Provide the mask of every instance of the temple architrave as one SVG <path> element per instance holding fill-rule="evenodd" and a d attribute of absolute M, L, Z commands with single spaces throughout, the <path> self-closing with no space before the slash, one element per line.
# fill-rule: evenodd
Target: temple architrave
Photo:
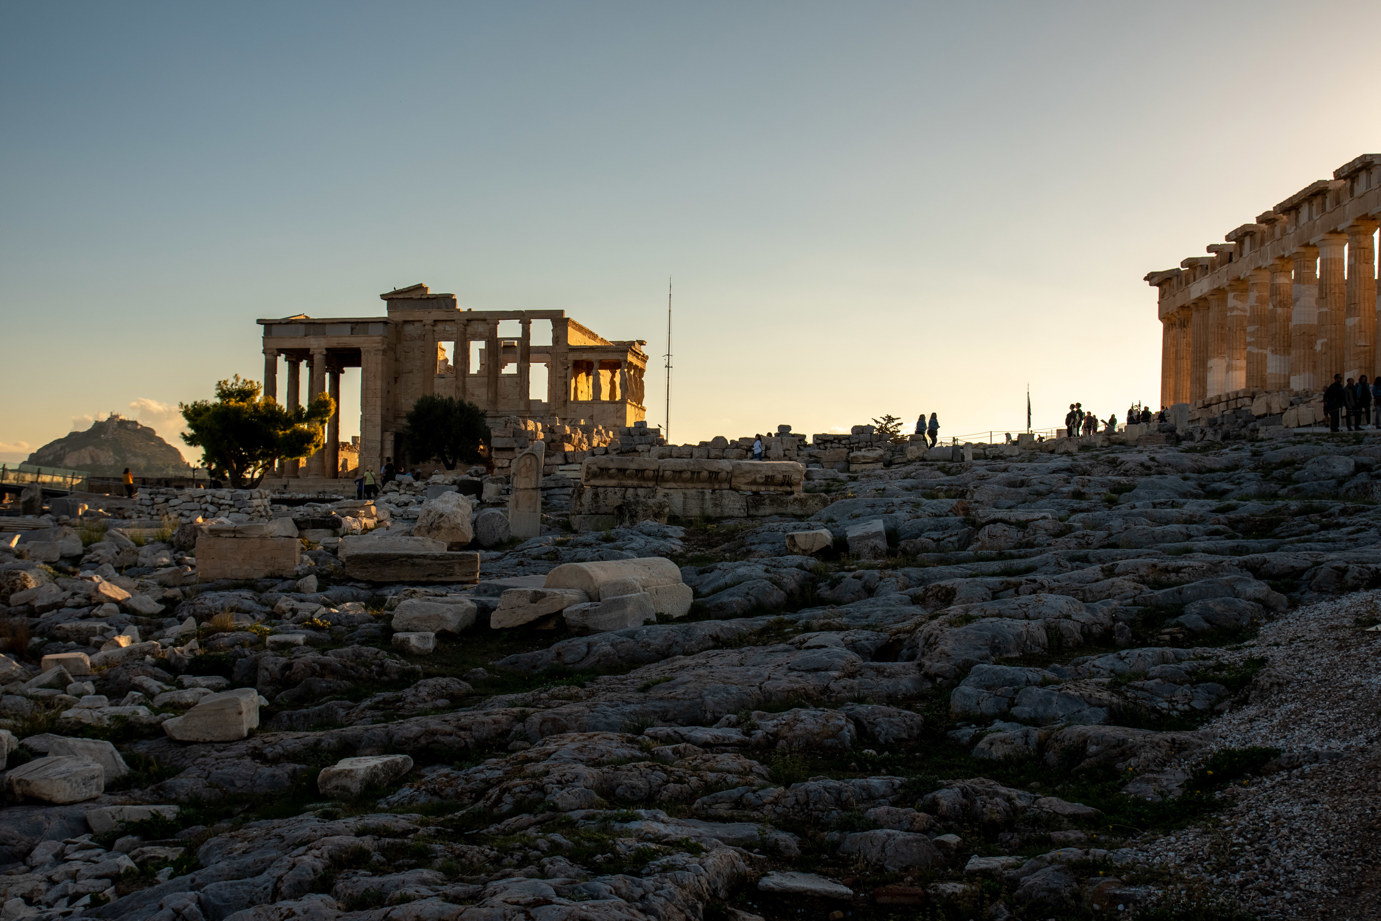
<path fill-rule="evenodd" d="M 1344 378 L 1381 375 L 1381 351 L 1375 347 L 1381 301 L 1378 297 L 1375 237 L 1381 217 L 1381 154 L 1363 154 L 1333 172 L 1333 178 L 1316 181 L 1225 236 L 1225 243 L 1207 245 L 1208 256 L 1188 257 L 1176 268 L 1148 273 L 1144 279 L 1159 290 L 1158 315 L 1163 325 L 1161 404 L 1198 403 L 1234 391 L 1320 391 L 1340 372 Z"/>
<path fill-rule="evenodd" d="M 314 318 L 304 315 L 256 321 L 263 327 L 264 394 L 292 407 L 302 405 L 304 383 L 308 396 L 327 392 L 337 401 L 337 412 L 329 422 L 325 448 L 307 460 L 303 471 L 294 462 L 283 471 L 286 475 L 333 478 L 340 474 L 340 375 L 345 368 L 361 368 L 359 465 L 379 472 L 385 457 L 396 457 L 397 437 L 404 427 L 406 415 L 420 396 L 433 394 L 461 398 L 480 407 L 492 423 L 507 416 L 552 419 L 617 429 L 645 419 L 643 380 L 647 361 L 643 340 L 608 341 L 558 310 L 460 310 L 453 294 L 431 293 L 426 285 L 418 284 L 379 295 L 387 305 L 387 316 L 359 318 Z M 546 366 L 546 392 L 533 396 L 533 366 Z M 550 324 L 550 336 L 534 336 L 533 323 Z M 279 367 L 286 362 L 286 388 L 279 393 Z"/>

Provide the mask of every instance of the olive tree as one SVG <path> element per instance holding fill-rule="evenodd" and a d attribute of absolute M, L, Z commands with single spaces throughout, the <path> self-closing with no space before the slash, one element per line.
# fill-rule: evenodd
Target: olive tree
<path fill-rule="evenodd" d="M 427 395 L 419 398 L 406 415 L 403 435 L 405 448 L 411 463 L 435 459 L 448 469 L 454 469 L 463 462 L 474 462 L 482 459 L 484 449 L 489 443 L 491 434 L 483 412 L 478 406 L 463 400 L 435 395 Z"/>
<path fill-rule="evenodd" d="M 279 461 L 300 460 L 310 456 L 324 445 L 324 427 L 335 411 L 335 402 L 323 392 L 305 406 L 289 408 L 263 396 L 259 382 L 236 377 L 216 383 L 214 400 L 201 400 L 188 404 L 179 403 L 179 408 L 189 430 L 181 437 L 190 446 L 201 448 L 203 464 L 215 478 L 224 478 L 234 488 L 254 487 Z"/>

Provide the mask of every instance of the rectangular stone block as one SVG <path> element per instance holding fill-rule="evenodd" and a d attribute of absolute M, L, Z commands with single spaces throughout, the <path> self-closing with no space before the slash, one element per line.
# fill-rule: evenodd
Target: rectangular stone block
<path fill-rule="evenodd" d="M 791 461 L 735 461 L 733 468 L 732 488 L 737 491 L 756 493 L 802 493 L 804 479 L 804 468 L 800 463 Z"/>
<path fill-rule="evenodd" d="M 198 580 L 202 582 L 224 579 L 251 579 L 294 576 L 301 559 L 301 545 L 296 535 L 296 527 L 289 519 L 285 519 L 293 529 L 293 537 L 220 537 L 206 531 L 199 535 L 196 546 L 197 572 Z"/>
<path fill-rule="evenodd" d="M 588 487 L 655 487 L 657 483 L 659 462 L 651 457 L 606 455 L 587 458 L 582 465 L 581 483 Z"/>
<path fill-rule="evenodd" d="M 710 518 L 743 517 L 747 515 L 747 495 L 727 489 L 695 489 L 677 488 L 658 491 L 658 496 L 667 502 L 669 515 L 684 518 Z"/>
<path fill-rule="evenodd" d="M 453 582 L 478 583 L 480 557 L 478 553 L 466 551 L 451 552 L 447 551 L 400 552 L 384 550 L 356 550 L 343 561 L 347 578 L 370 582 Z"/>
<path fill-rule="evenodd" d="M 657 485 L 663 490 L 688 489 L 727 490 L 732 488 L 733 474 L 733 465 L 730 461 L 701 459 L 680 459 L 674 458 L 659 461 Z"/>

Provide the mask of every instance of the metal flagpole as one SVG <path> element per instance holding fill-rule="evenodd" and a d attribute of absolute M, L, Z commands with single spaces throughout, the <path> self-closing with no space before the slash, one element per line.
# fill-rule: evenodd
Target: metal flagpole
<path fill-rule="evenodd" d="M 1027 404 L 1026 408 L 1027 424 L 1027 433 L 1031 433 L 1031 426 L 1032 418 L 1029 387 L 1029 382 L 1027 388 Z"/>
<path fill-rule="evenodd" d="M 670 444 L 670 416 L 672 337 L 672 278 L 669 274 L 668 283 L 668 318 L 667 351 L 665 355 L 665 428 L 664 437 Z"/>

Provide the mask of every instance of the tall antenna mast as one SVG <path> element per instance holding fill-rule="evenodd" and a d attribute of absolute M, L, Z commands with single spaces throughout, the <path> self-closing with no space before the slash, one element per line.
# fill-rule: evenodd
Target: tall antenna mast
<path fill-rule="evenodd" d="M 665 432 L 664 436 L 669 443 L 670 428 L 669 424 L 670 416 L 672 337 L 672 279 L 669 274 L 668 283 L 668 314 L 667 351 L 664 356 L 666 377 L 665 388 Z"/>

